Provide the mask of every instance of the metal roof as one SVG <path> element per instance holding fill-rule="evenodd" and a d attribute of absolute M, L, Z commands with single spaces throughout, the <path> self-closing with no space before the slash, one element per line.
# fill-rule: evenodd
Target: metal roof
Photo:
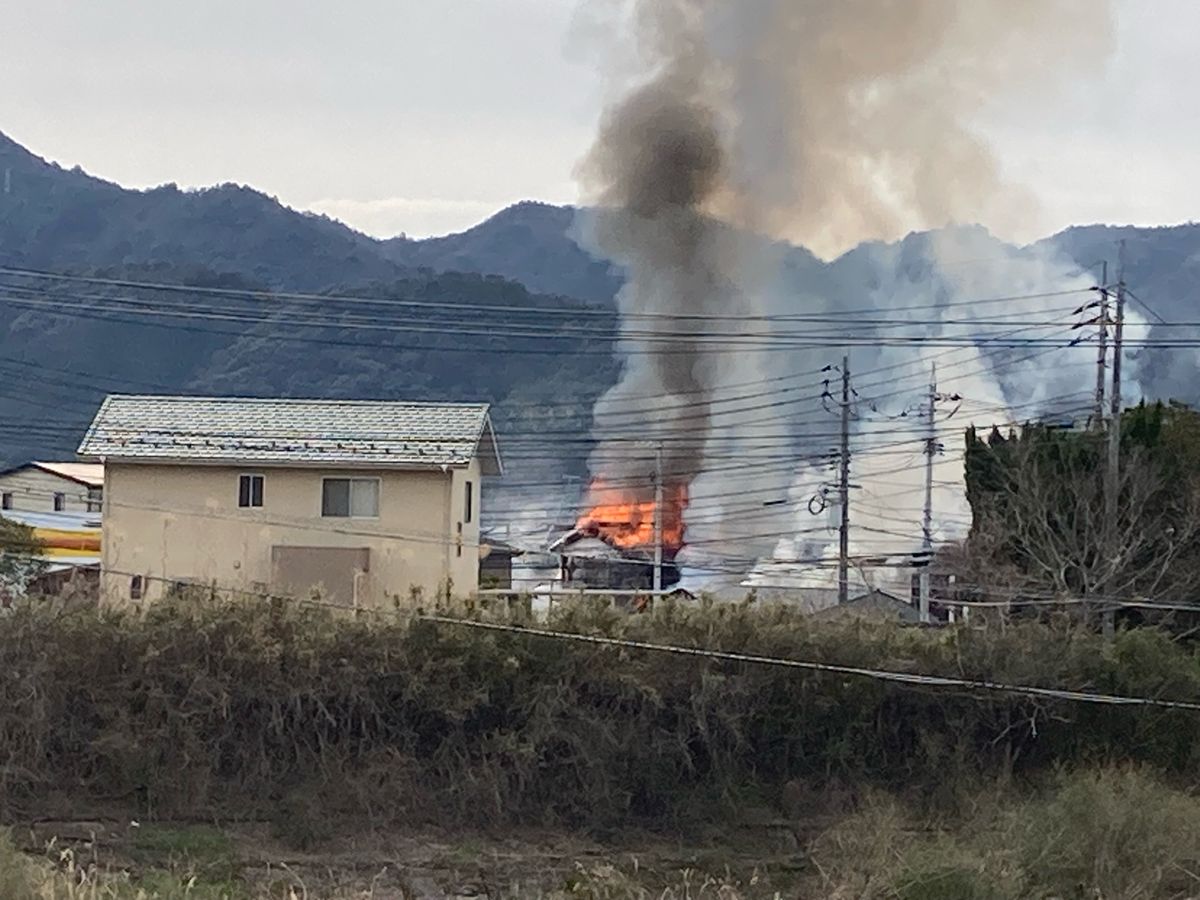
<path fill-rule="evenodd" d="M 97 512 L 49 511 L 5 510 L 1 513 L 3 518 L 31 528 L 70 531 L 100 530 L 101 526 L 101 514 Z"/>
<path fill-rule="evenodd" d="M 484 474 L 500 474 L 501 466 L 486 404 L 452 404 L 393 401 L 320 400 L 131 395 L 109 395 L 99 409 L 77 452 L 83 457 L 134 462 L 253 463 L 268 465 L 321 465 L 412 468 L 463 466 L 478 454 Z"/>
<path fill-rule="evenodd" d="M 46 557 L 42 559 L 46 564 L 45 574 L 53 574 L 71 569 L 82 568 L 99 568 L 101 564 L 100 559 L 95 557 Z"/>

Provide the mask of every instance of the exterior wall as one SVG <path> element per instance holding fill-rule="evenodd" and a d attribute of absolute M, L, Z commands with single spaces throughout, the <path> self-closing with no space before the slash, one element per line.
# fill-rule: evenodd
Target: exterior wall
<path fill-rule="evenodd" d="M 88 511 L 88 487 L 79 483 L 31 466 L 27 466 L 0 476 L 0 493 L 13 493 L 13 511 L 48 513 L 54 512 L 54 493 L 63 493 L 65 502 L 63 511 L 82 513 Z"/>
<path fill-rule="evenodd" d="M 220 588 L 260 592 L 271 587 L 273 548 L 313 548 L 317 550 L 367 549 L 369 571 L 356 578 L 358 606 L 379 605 L 393 597 L 408 598 L 416 587 L 429 599 L 449 580 L 456 595 L 478 590 L 479 463 L 458 471 L 378 471 L 330 469 L 131 464 L 108 460 L 103 521 L 103 593 L 108 601 L 129 601 L 132 576 L 144 576 L 144 600 L 159 599 L 173 581 L 213 584 Z M 322 518 L 321 513 L 322 479 L 326 477 L 379 477 L 379 518 Z M 238 477 L 242 474 L 264 475 L 263 507 L 251 509 L 238 508 Z M 462 522 L 466 481 L 474 483 L 475 507 L 471 523 Z M 361 558 L 350 553 L 317 554 L 331 560 Z M 458 523 L 463 526 L 461 554 L 458 545 Z M 276 557 L 296 558 L 294 549 Z"/>
<path fill-rule="evenodd" d="M 475 592 L 479 587 L 479 560 L 481 493 L 481 474 L 478 460 L 474 458 L 466 469 L 453 471 L 448 511 L 448 525 L 454 541 L 447 549 L 451 575 L 453 594 L 463 595 Z M 472 513 L 470 522 L 465 521 L 466 482 L 472 484 Z"/>

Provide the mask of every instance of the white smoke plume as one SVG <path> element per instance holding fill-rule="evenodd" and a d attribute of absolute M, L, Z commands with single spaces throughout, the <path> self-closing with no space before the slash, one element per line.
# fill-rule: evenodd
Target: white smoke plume
<path fill-rule="evenodd" d="M 979 229 L 953 229 L 940 237 L 862 246 L 816 278 L 803 255 L 773 241 L 795 242 L 828 256 L 867 241 L 893 241 L 911 230 L 980 221 L 1002 231 L 1037 214 L 1033 199 L 1007 183 L 973 121 L 981 107 L 1003 100 L 1041 98 L 1106 52 L 1112 41 L 1111 10 L 1095 0 L 839 0 L 633 0 L 615 18 L 641 66 L 627 91 L 605 112 L 594 146 L 579 169 L 584 199 L 599 211 L 582 227 L 595 250 L 623 267 L 627 281 L 619 297 L 624 375 L 596 407 L 593 476 L 646 490 L 647 446 L 662 442 L 667 478 L 690 485 L 687 559 L 711 571 L 738 569 L 743 560 L 771 556 L 799 561 L 827 553 L 828 542 L 805 500 L 831 480 L 826 466 L 838 423 L 802 376 L 839 359 L 837 313 L 871 307 L 891 321 L 906 318 L 932 338 L 1004 329 L 963 327 L 959 322 L 1003 315 L 1064 323 L 1024 332 L 1044 339 L 1071 326 L 1061 309 L 1089 298 L 1058 293 L 1094 284 L 1094 276 L 1042 255 L 1014 253 Z M 862 341 L 850 348 L 855 371 L 888 374 L 881 409 L 892 445 L 920 434 L 901 413 L 921 396 L 934 355 L 948 354 L 940 391 L 962 395 L 962 426 L 974 407 L 993 421 L 1038 409 L 1095 381 L 1075 359 L 1095 350 L 1074 350 L 1070 366 L 1048 368 L 1020 348 L 888 346 Z M 876 429 L 859 407 L 856 499 L 876 494 L 888 514 L 909 515 L 908 506 L 883 498 L 924 471 L 919 444 L 910 471 L 898 467 L 904 455 L 870 455 Z M 780 316 L 834 313 L 829 324 L 788 323 Z M 1023 306 L 962 305 L 966 300 L 1007 296 Z M 953 447 L 946 446 L 943 480 L 953 492 Z M 883 338 L 891 325 L 850 331 L 857 337 Z"/>

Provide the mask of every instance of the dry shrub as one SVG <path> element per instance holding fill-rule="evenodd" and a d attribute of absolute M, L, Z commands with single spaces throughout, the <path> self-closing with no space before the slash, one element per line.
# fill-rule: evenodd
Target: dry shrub
<path fill-rule="evenodd" d="M 1180 772 L 1192 771 L 1200 756 L 1200 718 L 1190 713 L 1074 705 L 1007 695 L 923 690 L 856 677 L 587 644 L 281 603 L 187 598 L 155 605 L 143 614 L 27 604 L 0 620 L 0 805 L 11 811 L 44 810 L 57 792 L 80 804 L 128 804 L 144 815 L 265 815 L 294 826 L 296 843 L 319 843 L 330 819 L 343 815 L 382 821 L 433 821 L 439 824 L 566 823 L 605 829 L 630 823 L 675 824 L 736 813 L 752 798 L 780 798 L 788 782 L 886 787 L 960 782 L 983 772 L 1038 773 L 1061 763 L 1135 759 Z M 780 608 L 660 606 L 650 614 L 629 615 L 597 601 L 557 609 L 550 628 L 804 660 L 1072 688 L 1188 698 L 1200 696 L 1200 667 L 1192 653 L 1151 632 L 1122 634 L 1110 649 L 1095 635 L 1031 625 L 994 631 L 929 631 L 855 622 L 823 625 Z M 508 621 L 508 610 L 442 604 L 455 614 Z"/>

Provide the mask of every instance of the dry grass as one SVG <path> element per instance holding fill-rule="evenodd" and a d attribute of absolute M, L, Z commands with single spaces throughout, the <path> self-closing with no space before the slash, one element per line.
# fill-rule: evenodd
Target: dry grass
<path fill-rule="evenodd" d="M 759 889 L 759 883 L 753 878 L 745 886 L 728 875 L 714 875 L 694 870 L 685 870 L 673 874 L 665 885 L 656 878 L 649 879 L 651 883 L 647 884 L 638 870 L 624 871 L 611 864 L 599 864 L 590 866 L 579 866 L 577 872 L 569 878 L 563 889 L 546 893 L 546 900 L 567 900 L 574 897 L 583 900 L 686 900 L 743 900 L 749 896 L 745 891 Z"/>
<path fill-rule="evenodd" d="M 856 809 L 820 833 L 784 867 L 782 858 L 758 858 L 730 833 L 726 841 L 702 850 L 646 838 L 637 856 L 595 847 L 589 860 L 558 876 L 546 872 L 545 845 L 530 841 L 524 857 L 511 834 L 500 845 L 483 838 L 466 843 L 439 866 L 431 864 L 428 852 L 407 861 L 451 895 L 484 884 L 488 896 L 568 900 L 772 900 L 784 897 L 818 897 L 827 900 L 1083 900 L 1163 900 L 1200 896 L 1200 799 L 1142 768 L 1108 767 L 1058 774 L 1035 789 L 996 783 L 960 790 L 952 807 L 934 807 L 873 791 L 861 797 Z M 388 879 L 336 854 L 309 856 L 303 873 L 281 865 L 250 871 L 225 868 L 237 849 L 228 836 L 211 828 L 163 829 L 137 839 L 128 853 L 145 854 L 141 865 L 103 866 L 95 859 L 113 855 L 111 848 L 92 852 L 83 864 L 68 849 L 34 857 L 18 853 L 7 835 L 0 835 L 0 896 L 8 900 L 344 900 L 400 900 L 406 860 L 401 853 Z"/>
<path fill-rule="evenodd" d="M 947 819 L 918 815 L 889 798 L 875 798 L 852 817 L 818 838 L 812 849 L 823 897 L 831 898 L 887 898 L 891 900 L 1025 900 L 1029 898 L 1104 898 L 1110 900 L 1195 897 L 1200 893 L 1200 799 L 1169 786 L 1139 769 L 1088 770 L 1056 777 L 1051 785 L 1026 797 L 1007 791 L 981 791 L 961 819 Z"/>
<path fill-rule="evenodd" d="M 193 874 L 164 871 L 152 873 L 144 883 L 135 882 L 127 872 L 109 870 L 77 860 L 74 850 L 68 848 L 49 853 L 45 859 L 28 856 L 16 848 L 9 833 L 0 830 L 0 896 L 7 900 L 185 900 L 234 900 L 233 888 L 224 889 L 203 883 Z"/>
<path fill-rule="evenodd" d="M 230 837 L 213 827 L 172 827 L 146 826 L 131 830 L 126 846 L 100 845 L 96 840 L 68 843 L 52 837 L 37 855 L 18 850 L 9 831 L 0 830 L 0 896 L 6 900 L 239 900 L 268 897 L 291 900 L 289 889 L 299 898 L 303 893 L 295 880 L 281 879 L 276 890 L 264 892 L 249 886 L 242 876 Z"/>

